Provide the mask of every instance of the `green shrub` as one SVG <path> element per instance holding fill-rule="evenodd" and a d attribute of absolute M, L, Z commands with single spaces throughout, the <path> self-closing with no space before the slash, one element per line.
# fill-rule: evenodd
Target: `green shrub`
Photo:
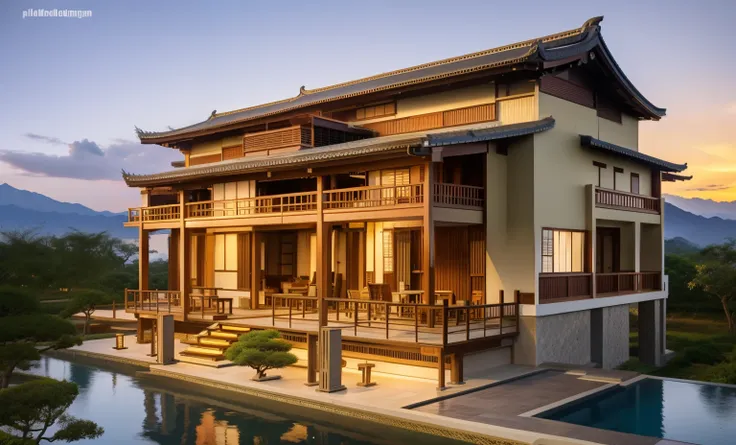
<path fill-rule="evenodd" d="M 675 366 L 688 366 L 692 364 L 714 365 L 722 362 L 727 359 L 726 355 L 734 345 L 726 343 L 702 343 L 697 345 L 688 346 L 684 348 L 671 360 L 670 365 Z"/>
<path fill-rule="evenodd" d="M 275 330 L 260 330 L 256 331 L 252 331 L 240 336 L 239 340 L 231 345 L 226 352 L 226 358 L 237 365 L 244 366 L 248 366 L 256 370 L 256 375 L 254 379 L 262 379 L 266 377 L 266 371 L 270 369 L 282 368 L 297 362 L 297 357 L 289 352 L 292 348 L 291 344 L 282 339 L 279 332 Z"/>
<path fill-rule="evenodd" d="M 731 360 L 717 364 L 709 369 L 706 374 L 706 380 L 716 383 L 736 384 L 736 361 Z"/>

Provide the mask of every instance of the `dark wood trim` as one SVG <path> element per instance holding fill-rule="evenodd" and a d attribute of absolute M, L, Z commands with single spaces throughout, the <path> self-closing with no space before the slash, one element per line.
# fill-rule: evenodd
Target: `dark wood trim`
<path fill-rule="evenodd" d="M 637 173 L 632 172 L 630 176 L 630 193 L 635 195 L 639 195 L 640 193 L 640 186 L 641 186 L 639 174 Z M 634 178 L 636 178 L 636 190 L 634 190 Z"/>
<path fill-rule="evenodd" d="M 616 178 L 617 180 L 617 174 L 619 173 L 623 173 L 625 169 L 618 167 L 613 166 L 613 190 L 615 190 L 617 189 L 616 185 L 617 183 Z"/>
<path fill-rule="evenodd" d="M 590 108 L 595 109 L 595 100 L 594 93 L 591 89 L 565 79 L 552 75 L 546 75 L 540 78 L 540 92 L 547 94 Z"/>

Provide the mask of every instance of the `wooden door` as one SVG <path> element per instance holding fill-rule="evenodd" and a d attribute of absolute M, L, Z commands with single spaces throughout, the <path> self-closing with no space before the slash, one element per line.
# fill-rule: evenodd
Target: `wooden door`
<path fill-rule="evenodd" d="M 601 273 L 613 273 L 620 272 L 620 228 L 601 227 L 596 229 L 596 272 Z"/>

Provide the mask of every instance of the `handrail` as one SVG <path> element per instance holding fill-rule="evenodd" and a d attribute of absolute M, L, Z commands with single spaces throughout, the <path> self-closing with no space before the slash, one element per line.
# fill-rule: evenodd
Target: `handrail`
<path fill-rule="evenodd" d="M 597 207 L 609 208 L 648 213 L 653 213 L 660 214 L 660 208 L 661 200 L 658 198 L 621 191 L 607 189 L 599 187 L 595 187 L 595 202 Z"/>
<path fill-rule="evenodd" d="M 482 209 L 484 200 L 484 187 L 446 183 L 434 183 L 434 205 L 465 208 L 478 208 Z"/>
<path fill-rule="evenodd" d="M 169 204 L 165 205 L 131 208 L 128 209 L 128 222 L 144 222 L 167 221 L 176 220 L 180 219 L 180 208 L 179 204 Z"/>
<path fill-rule="evenodd" d="M 596 297 L 615 296 L 641 292 L 661 290 L 661 272 L 655 271 L 641 272 L 623 271 L 625 272 L 589 273 L 545 273 L 539 274 L 539 304 L 552 303 L 570 299 L 593 298 L 592 281 L 595 279 Z"/>
<path fill-rule="evenodd" d="M 172 313 L 172 307 L 176 307 L 180 306 L 181 298 L 181 292 L 174 290 L 149 290 L 125 289 L 125 294 L 124 309 L 127 311 L 131 310 L 135 312 L 143 311 L 161 313 L 159 312 Z"/>
<path fill-rule="evenodd" d="M 403 204 L 418 204 L 423 203 L 423 197 L 424 193 L 423 184 L 409 184 L 405 185 L 385 186 L 370 186 L 328 190 L 324 192 L 324 209 L 363 208 L 393 206 Z"/>
<path fill-rule="evenodd" d="M 202 218 L 247 216 L 267 214 L 279 214 L 295 212 L 311 212 L 317 210 L 317 192 L 303 192 L 290 194 L 274 195 L 267 195 L 255 197 L 224 200 L 199 201 L 185 204 L 185 214 L 187 218 Z"/>

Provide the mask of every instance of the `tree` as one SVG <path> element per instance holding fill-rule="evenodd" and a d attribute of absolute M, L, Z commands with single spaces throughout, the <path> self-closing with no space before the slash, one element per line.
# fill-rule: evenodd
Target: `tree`
<path fill-rule="evenodd" d="M 105 431 L 94 422 L 75 418 L 64 413 L 78 396 L 78 387 L 75 383 L 44 378 L 31 381 L 15 386 L 0 391 L 0 425 L 9 429 L 12 434 L 24 441 L 30 441 L 37 444 L 44 440 L 51 442 L 58 441 L 71 442 L 84 439 L 93 439 L 101 436 Z M 46 436 L 47 430 L 56 423 L 59 428 L 52 436 Z"/>
<path fill-rule="evenodd" d="M 734 315 L 731 311 L 730 302 L 736 300 L 736 240 L 732 239 L 723 244 L 708 246 L 702 252 L 703 263 L 696 265 L 696 275 L 689 284 L 690 289 L 700 288 L 706 293 L 719 299 L 725 314 L 730 333 L 736 333 L 736 328 L 734 324 Z"/>
<path fill-rule="evenodd" d="M 21 288 L 0 287 L 0 389 L 8 387 L 10 380 L 15 369 L 28 369 L 31 362 L 41 359 L 40 354 L 48 350 L 67 348 L 82 342 L 76 335 L 76 329 L 71 322 L 52 315 L 37 313 L 38 302 L 33 295 Z"/>
<path fill-rule="evenodd" d="M 87 336 L 91 316 L 99 305 L 105 304 L 112 300 L 109 296 L 103 292 L 92 289 L 85 289 L 72 292 L 71 296 L 63 315 L 66 317 L 70 317 L 75 314 L 81 312 L 85 315 L 85 321 L 83 331 L 83 335 Z"/>
<path fill-rule="evenodd" d="M 296 363 L 297 357 L 289 352 L 292 348 L 291 344 L 280 338 L 280 333 L 275 330 L 260 330 L 258 331 L 251 331 L 245 334 L 241 335 L 237 342 L 233 343 L 226 351 L 226 358 L 237 365 L 244 366 L 249 366 L 255 370 L 256 374 L 253 380 L 260 380 L 266 378 L 266 371 L 270 369 L 278 369 Z"/>

